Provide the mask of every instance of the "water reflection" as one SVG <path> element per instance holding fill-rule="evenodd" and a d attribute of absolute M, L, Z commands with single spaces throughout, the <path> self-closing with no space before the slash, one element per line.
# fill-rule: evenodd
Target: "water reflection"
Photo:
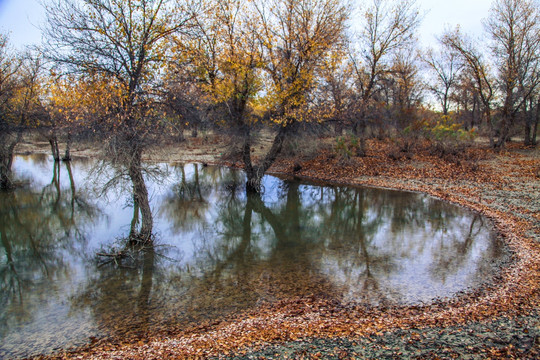
<path fill-rule="evenodd" d="M 161 177 L 144 178 L 148 201 L 153 212 L 154 241 L 143 244 L 143 251 L 137 252 L 126 242 L 140 216 L 133 194 L 122 189 L 133 189 L 126 175 L 124 187 L 108 187 L 103 197 L 94 198 L 89 190 L 118 173 L 103 171 L 101 181 L 91 172 L 92 164 L 73 162 L 73 168 L 43 160 L 18 158 L 14 166 L 15 172 L 30 179 L 31 186 L 13 193 L 0 194 L 2 249 L 1 265 L 0 357 L 25 356 L 85 342 L 91 336 L 128 336 L 132 338 L 220 318 L 264 303 L 292 297 L 319 296 L 339 301 L 371 304 L 427 302 L 436 297 L 449 296 L 476 285 L 490 273 L 492 264 L 503 254 L 501 248 L 480 216 L 419 194 L 358 188 L 324 187 L 266 177 L 264 195 L 245 193 L 242 173 L 228 169 L 190 164 L 183 166 L 158 165 Z M 126 256 L 107 261 L 94 255 L 105 250 L 125 251 Z"/>
<path fill-rule="evenodd" d="M 61 164 L 55 161 L 52 167 L 52 180 L 47 184 L 36 187 L 30 185 L 12 192 L 0 192 L 0 236 L 1 240 L 0 271 L 0 336 L 2 342 L 0 349 L 0 358 L 4 349 L 17 350 L 19 341 L 45 343 L 49 346 L 56 346 L 55 337 L 50 331 L 62 331 L 62 324 L 50 319 L 55 316 L 75 318 L 80 322 L 84 314 L 73 314 L 63 298 L 73 289 L 69 285 L 77 276 L 78 269 L 76 264 L 70 261 L 71 255 L 76 254 L 82 258 L 86 258 L 86 232 L 100 215 L 81 191 L 77 193 L 70 163 Z M 61 168 L 67 171 L 68 188 L 61 186 Z M 43 165 L 45 160 L 37 156 L 35 165 Z"/>

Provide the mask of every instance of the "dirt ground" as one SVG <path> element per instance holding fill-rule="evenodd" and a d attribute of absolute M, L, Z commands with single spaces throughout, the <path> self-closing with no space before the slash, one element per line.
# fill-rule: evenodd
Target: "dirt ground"
<path fill-rule="evenodd" d="M 271 172 L 300 178 L 353 185 L 362 185 L 423 192 L 440 199 L 470 208 L 490 218 L 511 252 L 511 260 L 495 275 L 493 284 L 463 294 L 456 298 L 422 306 L 370 309 L 346 307 L 319 299 L 295 299 L 259 309 L 255 312 L 239 314 L 233 319 L 168 334 L 158 334 L 143 341 L 99 341 L 85 348 L 57 354 L 55 358 L 135 359 L 183 358 L 280 359 L 291 358 L 357 359 L 406 358 L 437 359 L 540 358 L 539 286 L 540 278 L 540 150 L 509 143 L 507 149 L 497 154 L 483 146 L 474 146 L 459 153 L 441 157 L 418 143 L 411 152 L 403 152 L 396 142 L 370 140 L 366 157 L 344 157 L 335 150 L 335 139 L 316 140 L 318 148 L 301 149 L 305 145 L 292 146 L 272 168 Z M 228 150 L 219 136 L 204 134 L 179 144 L 169 143 L 150 148 L 143 157 L 147 161 L 162 161 L 172 163 L 198 162 L 239 166 L 237 162 L 220 160 Z M 49 152 L 49 144 L 34 138 L 28 138 L 16 148 L 18 153 Z M 99 156 L 100 146 L 82 143 L 73 145 L 73 156 Z M 268 140 L 254 150 L 254 157 L 260 156 L 268 145 Z"/>

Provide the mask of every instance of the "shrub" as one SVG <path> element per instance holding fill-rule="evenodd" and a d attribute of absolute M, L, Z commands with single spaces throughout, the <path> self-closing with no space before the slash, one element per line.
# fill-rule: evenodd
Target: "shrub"
<path fill-rule="evenodd" d="M 355 136 L 351 135 L 349 136 L 345 136 L 337 137 L 336 140 L 335 150 L 338 156 L 345 160 L 349 160 L 352 157 L 356 155 L 360 151 L 361 145 L 360 140 Z"/>
<path fill-rule="evenodd" d="M 476 136 L 475 129 L 466 130 L 449 115 L 443 115 L 433 120 L 427 119 L 422 120 L 413 124 L 406 129 L 406 132 L 417 132 L 421 134 L 433 144 L 433 153 L 437 154 L 440 158 L 447 157 L 456 157 L 464 153 L 465 149 L 471 145 Z"/>
<path fill-rule="evenodd" d="M 281 156 L 290 157 L 300 157 L 304 159 L 312 159 L 319 155 L 321 151 L 325 149 L 325 143 L 312 134 L 304 134 L 301 136 L 293 136 L 289 137 L 284 141 L 282 150 L 281 151 Z"/>

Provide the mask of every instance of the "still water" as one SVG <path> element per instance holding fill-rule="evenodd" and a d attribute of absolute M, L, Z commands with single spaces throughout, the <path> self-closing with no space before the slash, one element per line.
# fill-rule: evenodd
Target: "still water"
<path fill-rule="evenodd" d="M 119 170 L 88 160 L 75 160 L 70 164 L 55 164 L 48 156 L 16 157 L 14 172 L 27 185 L 13 192 L 0 193 L 0 358 L 18 358 L 81 345 L 96 337 L 139 336 L 168 328 L 181 328 L 201 321 L 221 318 L 262 304 L 292 297 L 322 296 L 346 303 L 378 304 L 417 304 L 452 295 L 478 285 L 488 277 L 504 252 L 486 220 L 479 215 L 421 194 L 364 188 L 325 186 L 282 180 L 268 175 L 263 181 L 263 196 L 246 196 L 243 173 L 231 169 L 196 165 L 157 165 L 145 177 L 154 217 L 155 245 L 138 256 L 115 262 L 95 254 L 116 252 L 124 248 L 134 215 L 130 184 Z"/>

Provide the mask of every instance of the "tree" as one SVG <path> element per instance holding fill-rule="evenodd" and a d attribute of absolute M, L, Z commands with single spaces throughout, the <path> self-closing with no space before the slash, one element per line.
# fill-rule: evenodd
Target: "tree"
<path fill-rule="evenodd" d="M 103 84 L 107 85 L 109 90 L 118 96 L 119 103 L 108 110 L 105 119 L 114 135 L 114 151 L 125 163 L 134 188 L 134 202 L 139 205 L 142 215 L 142 225 L 140 231 L 140 237 L 144 242 L 150 238 L 153 222 L 145 184 L 141 173 L 141 156 L 151 125 L 155 123 L 156 115 L 152 106 L 153 98 L 151 94 L 152 84 L 158 77 L 160 67 L 165 59 L 169 37 L 175 33 L 185 30 L 193 16 L 193 12 L 187 10 L 187 5 L 171 0 L 67 0 L 53 3 L 46 7 L 48 26 L 45 32 L 47 41 L 48 57 L 68 70 L 80 74 L 85 81 L 96 76 L 104 79 Z"/>
<path fill-rule="evenodd" d="M 241 0 L 221 0 L 213 3 L 207 12 L 197 18 L 196 36 L 177 40 L 179 47 L 178 63 L 182 64 L 187 58 L 200 85 L 202 92 L 206 94 L 209 105 L 209 111 L 213 116 L 215 123 L 223 129 L 230 130 L 233 135 L 239 136 L 240 140 L 234 142 L 241 144 L 242 149 L 250 148 L 251 128 L 261 116 L 256 112 L 261 106 L 259 102 L 259 94 L 262 90 L 261 72 L 262 60 L 261 48 L 257 34 L 259 27 L 252 8 L 249 2 Z M 249 178 L 251 173 L 248 169 L 251 163 L 250 153 L 244 153 L 243 158 Z"/>
<path fill-rule="evenodd" d="M 319 112 L 325 114 L 334 125 L 334 131 L 335 135 L 342 135 L 344 127 L 349 120 L 352 112 L 354 95 L 353 92 L 353 68 L 351 63 L 347 58 L 346 49 L 338 49 L 330 53 L 321 69 L 319 76 L 318 92 L 316 95 L 316 100 L 320 109 Z"/>
<path fill-rule="evenodd" d="M 451 94 L 450 101 L 455 104 L 457 117 L 464 125 L 465 129 L 469 130 L 481 124 L 483 109 L 479 94 L 475 85 L 474 77 L 470 76 L 470 72 L 465 67 L 456 79 L 454 86 L 454 90 Z"/>
<path fill-rule="evenodd" d="M 261 179 L 280 153 L 286 136 L 298 123 L 311 120 L 313 108 L 309 95 L 315 88 L 317 75 L 324 63 L 326 55 L 340 43 L 347 17 L 346 7 L 337 0 L 280 0 L 251 2 L 239 0 L 220 0 L 203 16 L 198 18 L 198 37 L 190 39 L 190 57 L 204 89 L 213 105 L 217 123 L 225 128 L 233 130 L 239 137 L 240 151 L 247 177 L 247 188 L 256 192 L 260 191 Z M 266 155 L 256 164 L 251 154 L 255 139 L 255 127 L 262 122 L 274 129 L 272 144 Z"/>
<path fill-rule="evenodd" d="M 489 140 L 492 147 L 496 146 L 494 138 L 495 132 L 492 115 L 495 92 L 494 79 L 491 74 L 489 66 L 481 52 L 481 47 L 471 40 L 465 37 L 457 29 L 453 32 L 448 32 L 444 34 L 441 40 L 444 45 L 451 51 L 457 52 L 466 68 L 466 72 L 473 81 L 473 86 L 481 101 L 484 108 L 484 113 L 490 132 Z"/>
<path fill-rule="evenodd" d="M 9 189 L 13 187 L 11 176 L 11 167 L 13 159 L 14 148 L 20 140 L 22 133 L 22 125 L 17 123 L 12 110 L 11 102 L 17 85 L 16 75 L 21 63 L 12 55 L 8 45 L 8 40 L 7 36 L 0 34 L 0 189 Z"/>
<path fill-rule="evenodd" d="M 373 0 L 370 6 L 363 12 L 361 28 L 357 36 L 358 49 L 352 49 L 351 56 L 354 65 L 358 98 L 357 120 L 353 124 L 353 132 L 361 137 L 361 144 L 358 155 L 365 155 L 364 134 L 367 124 L 368 109 L 376 88 L 383 77 L 388 71 L 394 54 L 399 50 L 405 48 L 410 48 L 415 38 L 415 33 L 420 23 L 421 19 L 414 0 L 397 1 L 389 0 Z"/>
<path fill-rule="evenodd" d="M 215 2 L 213 7 L 204 15 L 197 18 L 197 33 L 195 38 L 191 38 L 189 42 L 187 52 L 194 66 L 194 71 L 198 75 L 202 89 L 207 95 L 214 113 L 220 113 L 215 119 L 218 124 L 227 126 L 241 131 L 253 121 L 253 111 L 256 106 L 257 94 L 262 90 L 260 77 L 261 57 L 260 48 L 256 38 L 257 28 L 256 21 L 248 9 L 248 2 L 240 0 L 221 0 Z"/>
<path fill-rule="evenodd" d="M 258 35 L 263 54 L 263 69 L 267 75 L 265 79 L 266 91 L 265 101 L 270 122 L 278 127 L 270 149 L 264 158 L 258 165 L 254 165 L 251 158 L 251 139 L 248 132 L 244 139 L 243 154 L 245 169 L 248 176 L 248 188 L 258 190 L 263 175 L 271 166 L 281 151 L 285 138 L 299 123 L 313 120 L 312 114 L 314 107 L 310 97 L 311 93 L 316 87 L 316 79 L 328 55 L 343 44 L 344 32 L 349 9 L 338 0 L 275 0 L 266 2 L 261 1 L 256 3 L 256 9 L 262 30 Z"/>
<path fill-rule="evenodd" d="M 0 36 L 0 189 L 10 189 L 14 187 L 11 177 L 11 168 L 15 148 L 22 138 L 23 131 L 31 127 L 36 127 L 44 115 L 40 97 L 43 89 L 42 60 L 39 55 L 29 53 L 22 55 L 14 55 L 9 53 L 7 42 L 7 37 Z"/>
<path fill-rule="evenodd" d="M 162 83 L 158 84 L 156 91 L 161 100 L 161 105 L 165 119 L 165 125 L 171 132 L 176 133 L 178 141 L 185 141 L 184 132 L 186 128 L 191 127 L 193 137 L 197 137 L 197 128 L 206 123 L 207 116 L 207 106 L 206 95 L 200 88 L 197 83 L 197 79 L 189 69 L 189 65 L 182 61 L 178 63 L 173 61 L 168 68 Z"/>
<path fill-rule="evenodd" d="M 53 72 L 51 72 L 49 80 L 48 95 L 44 104 L 49 116 L 49 122 L 48 126 L 50 132 L 49 141 L 53 150 L 53 156 L 55 160 L 60 160 L 60 156 L 58 148 L 57 135 L 56 133 L 59 128 L 63 128 L 67 133 L 67 137 L 65 153 L 63 159 L 65 162 L 71 160 L 70 148 L 71 144 L 71 134 L 76 128 L 81 119 L 81 115 L 80 107 L 84 102 L 82 98 L 87 94 L 76 77 L 71 75 L 63 76 L 58 76 Z"/>
<path fill-rule="evenodd" d="M 462 63 L 459 62 L 458 55 L 453 51 L 446 51 L 441 49 L 438 53 L 435 53 L 433 49 L 429 49 L 423 57 L 423 59 L 429 70 L 432 75 L 432 82 L 430 82 L 428 86 L 430 91 L 435 95 L 441 106 L 444 115 L 448 115 L 450 104 L 452 97 L 452 91 L 455 89 L 458 77 L 462 68 Z"/>
<path fill-rule="evenodd" d="M 540 84 L 540 11 L 539 3 L 534 0 L 495 0 L 492 6 L 489 17 L 484 25 L 492 39 L 491 50 L 498 72 L 498 85 L 503 97 L 502 118 L 499 130 L 499 137 L 495 147 L 499 148 L 503 147 L 509 136 L 511 128 L 514 124 L 519 113 L 526 105 Z M 526 137 L 525 142 L 529 142 L 530 138 Z"/>
<path fill-rule="evenodd" d="M 394 123 L 395 128 L 399 130 L 406 128 L 415 118 L 415 111 L 419 106 L 422 100 L 423 85 L 419 77 L 419 67 L 418 63 L 419 57 L 417 53 L 403 53 L 401 52 L 396 54 L 389 72 L 387 85 L 392 93 L 392 97 L 385 102 L 392 111 L 391 116 L 384 122 L 389 123 Z"/>

